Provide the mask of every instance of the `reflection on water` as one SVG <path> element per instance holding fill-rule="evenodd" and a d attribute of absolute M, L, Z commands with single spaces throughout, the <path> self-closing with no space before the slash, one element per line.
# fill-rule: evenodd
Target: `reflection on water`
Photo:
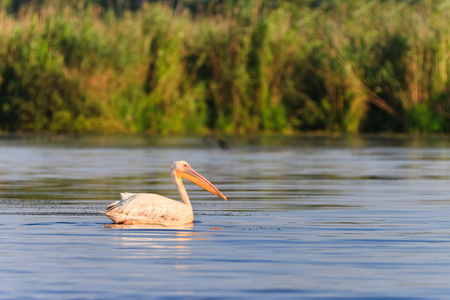
<path fill-rule="evenodd" d="M 121 258 L 140 259 L 155 259 L 165 257 L 167 257 L 167 251 L 172 250 L 170 255 L 176 255 L 176 258 L 180 259 L 190 254 L 191 247 L 189 246 L 193 240 L 206 240 L 206 234 L 198 232 L 191 231 L 192 227 L 187 226 L 183 229 L 179 228 L 158 228 L 152 227 L 149 231 L 149 227 L 140 225 L 129 225 L 127 229 L 139 229 L 137 230 L 121 230 L 126 228 L 121 228 L 120 232 L 116 232 L 113 240 L 117 242 L 117 246 L 124 250 L 121 254 Z M 105 228 L 118 229 L 116 224 L 106 225 Z"/>
<path fill-rule="evenodd" d="M 32 139 L 0 139 L 0 270 L 4 276 L 0 284 L 0 293 L 4 299 L 114 299 L 127 297 L 135 299 L 160 298 L 306 298 L 361 298 L 446 299 L 450 291 L 450 255 L 448 249 L 450 245 L 450 142 L 445 138 L 309 137 L 229 139 L 229 149 L 223 150 L 200 139 L 151 139 L 147 137 L 101 138 L 82 137 L 77 139 L 36 140 Z M 225 203 L 192 184 L 186 184 L 194 209 L 195 223 L 180 227 L 111 224 L 100 212 L 123 192 L 151 192 L 178 199 L 178 194 L 170 176 L 171 161 L 184 159 L 213 182 L 230 199 Z"/>
<path fill-rule="evenodd" d="M 104 225 L 105 228 L 116 229 L 139 229 L 160 230 L 192 230 L 194 225 L 194 222 L 182 225 L 170 225 L 164 226 L 164 225 L 142 224 L 135 224 L 131 225 L 117 224 L 113 223 Z"/>

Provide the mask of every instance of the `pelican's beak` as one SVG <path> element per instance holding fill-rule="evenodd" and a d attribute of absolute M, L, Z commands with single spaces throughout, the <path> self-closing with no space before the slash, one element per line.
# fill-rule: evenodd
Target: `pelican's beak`
<path fill-rule="evenodd" d="M 201 175 L 193 169 L 191 168 L 178 173 L 182 176 L 180 177 L 187 179 L 215 195 L 227 201 L 227 197 L 222 194 L 216 187 Z"/>

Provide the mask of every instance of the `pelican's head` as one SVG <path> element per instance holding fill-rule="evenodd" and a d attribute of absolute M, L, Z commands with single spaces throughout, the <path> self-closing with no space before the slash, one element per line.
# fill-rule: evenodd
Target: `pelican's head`
<path fill-rule="evenodd" d="M 172 174 L 178 178 L 184 178 L 194 183 L 215 195 L 227 201 L 227 197 L 222 194 L 217 188 L 201 175 L 197 172 L 185 161 L 174 161 L 172 168 Z"/>

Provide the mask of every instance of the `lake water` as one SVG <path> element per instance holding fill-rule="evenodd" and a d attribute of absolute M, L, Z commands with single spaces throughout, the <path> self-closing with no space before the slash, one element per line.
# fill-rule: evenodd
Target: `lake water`
<path fill-rule="evenodd" d="M 0 299 L 7 299 L 259 299 L 347 299 L 351 298 L 428 299 L 449 299 L 450 293 L 450 138 L 325 137 L 253 138 L 230 139 L 227 149 L 221 149 L 213 141 L 200 138 L 189 139 L 138 137 L 67 137 L 39 138 L 2 136 L 0 142 Z M 195 221 L 193 226 L 173 228 L 141 226 L 112 226 L 107 218 L 99 213 L 122 192 L 152 192 L 179 199 L 170 175 L 173 160 L 186 160 L 195 169 L 216 185 L 230 200 L 226 202 L 191 183 L 185 183 L 193 205 Z"/>

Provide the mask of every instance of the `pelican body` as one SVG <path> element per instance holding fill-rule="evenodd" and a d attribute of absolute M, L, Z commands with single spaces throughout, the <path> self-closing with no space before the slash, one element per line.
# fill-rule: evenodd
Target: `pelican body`
<path fill-rule="evenodd" d="M 167 225 L 180 225 L 192 223 L 194 219 L 192 207 L 187 193 L 181 178 L 189 180 L 215 195 L 226 200 L 227 199 L 217 188 L 201 175 L 194 170 L 186 161 L 175 161 L 172 166 L 171 175 L 181 197 L 181 202 L 156 194 L 148 193 L 141 193 L 137 194 L 129 193 L 121 193 L 121 200 L 111 203 L 107 208 L 106 212 L 101 212 L 114 222 L 120 224 L 144 224 Z"/>

